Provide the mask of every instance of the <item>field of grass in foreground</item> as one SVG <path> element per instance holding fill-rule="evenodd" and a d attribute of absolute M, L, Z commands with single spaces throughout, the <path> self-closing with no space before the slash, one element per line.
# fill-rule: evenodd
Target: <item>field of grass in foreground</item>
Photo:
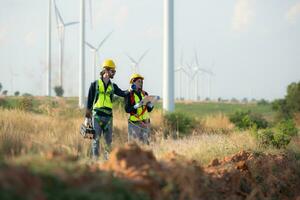
<path fill-rule="evenodd" d="M 300 159 L 300 137 L 295 137 L 286 149 L 281 150 L 261 148 L 249 131 L 236 131 L 234 125 L 230 123 L 226 115 L 210 108 L 207 114 L 196 120 L 195 129 L 191 130 L 189 136 L 179 139 L 163 138 L 163 116 L 160 109 L 156 109 L 151 115 L 153 129 L 152 134 L 153 141 L 150 146 L 141 146 L 143 150 L 151 150 L 155 158 L 149 161 L 154 162 L 154 166 L 166 162 L 165 156 L 171 153 L 178 159 L 184 161 L 176 164 L 165 174 L 160 174 L 162 179 L 153 177 L 156 173 L 152 169 L 150 164 L 136 170 L 128 165 L 129 161 L 113 160 L 108 161 L 117 169 L 113 174 L 103 171 L 101 167 L 107 163 L 102 158 L 97 162 L 92 161 L 89 156 L 90 148 L 90 141 L 82 139 L 79 133 L 79 127 L 83 120 L 83 111 L 76 108 L 76 101 L 62 98 L 48 99 L 34 99 L 34 107 L 27 111 L 11 108 L 0 108 L 0 199 L 32 199 L 37 196 L 41 199 L 145 199 L 152 199 L 143 193 L 132 184 L 141 184 L 138 188 L 145 188 L 143 177 L 149 177 L 158 182 L 161 190 L 155 191 L 168 196 L 160 199 L 179 199 L 178 194 L 183 195 L 186 191 L 191 196 L 196 195 L 199 188 L 198 184 L 205 183 L 205 179 L 211 177 L 203 173 L 202 169 L 193 168 L 188 160 L 194 160 L 203 167 L 207 166 L 215 159 L 222 161 L 223 158 L 240 152 L 244 150 L 257 154 L 268 153 L 278 156 L 291 152 L 295 159 L 291 161 L 293 167 Z M 123 147 L 127 142 L 127 114 L 123 113 L 123 108 L 117 104 L 114 114 L 114 125 L 113 148 Z M 195 179 L 193 191 L 180 189 L 178 185 L 187 185 L 186 180 L 193 180 L 194 176 L 202 179 Z M 128 177 L 124 179 L 114 175 L 122 167 L 123 172 L 134 180 L 128 181 Z M 149 159 L 148 154 L 142 154 L 133 163 L 138 163 L 143 159 Z M 236 166 L 232 165 L 230 173 L 236 174 Z M 198 110 L 194 107 L 192 116 L 198 116 Z M 186 110 L 195 105 L 187 104 L 183 105 Z M 204 185 L 204 191 L 210 191 L 211 186 Z M 276 169 L 276 165 L 271 164 L 268 168 Z M 211 130 L 227 130 L 222 132 L 216 132 Z M 135 158 L 135 154 L 125 159 Z M 177 174 L 183 174 L 178 179 Z M 136 177 L 139 182 L 134 182 Z M 14 99 L 17 105 L 18 99 Z M 269 177 L 275 177 L 271 173 Z M 262 174 L 268 176 L 266 172 Z M 29 179 L 31 184 L 28 186 Z M 132 152 L 129 148 L 128 152 Z"/>

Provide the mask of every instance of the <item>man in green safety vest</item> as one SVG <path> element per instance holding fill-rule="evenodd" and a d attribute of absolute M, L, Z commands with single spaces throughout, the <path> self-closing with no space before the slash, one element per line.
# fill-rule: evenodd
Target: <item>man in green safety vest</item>
<path fill-rule="evenodd" d="M 150 118 L 149 114 L 153 109 L 154 105 L 150 102 L 146 102 L 145 97 L 149 95 L 143 89 L 143 83 L 144 77 L 139 74 L 134 73 L 130 78 L 131 90 L 125 98 L 125 111 L 130 114 L 128 121 L 128 141 L 137 140 L 142 142 L 145 144 L 149 144 L 150 130 Z"/>
<path fill-rule="evenodd" d="M 104 135 L 105 140 L 104 155 L 104 159 L 108 159 L 108 156 L 111 149 L 112 138 L 113 116 L 112 110 L 113 104 L 113 94 L 117 95 L 121 97 L 125 97 L 129 91 L 122 91 L 116 84 L 111 82 L 111 79 L 113 79 L 116 72 L 116 68 L 115 64 L 112 59 L 108 59 L 103 62 L 102 66 L 103 68 L 100 74 L 100 79 L 97 80 L 91 83 L 89 90 L 86 111 L 85 120 L 84 125 L 88 126 L 92 125 L 95 131 L 95 135 L 92 141 L 92 146 L 91 151 L 93 159 L 98 159 L 99 155 L 99 144 L 100 136 Z"/>

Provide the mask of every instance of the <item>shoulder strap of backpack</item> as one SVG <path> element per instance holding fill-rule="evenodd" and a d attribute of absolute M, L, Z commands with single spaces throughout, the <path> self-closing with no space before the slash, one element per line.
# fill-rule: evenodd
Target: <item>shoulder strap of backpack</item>
<path fill-rule="evenodd" d="M 95 94 L 93 103 L 93 107 L 96 102 L 99 94 L 99 86 L 98 81 L 100 80 L 96 80 L 95 83 Z"/>
<path fill-rule="evenodd" d="M 135 102 L 134 93 L 131 89 L 130 94 L 130 102 L 133 106 Z"/>

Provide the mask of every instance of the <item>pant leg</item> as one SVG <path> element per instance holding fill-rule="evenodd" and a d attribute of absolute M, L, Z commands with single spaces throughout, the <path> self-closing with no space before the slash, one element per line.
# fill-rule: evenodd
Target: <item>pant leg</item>
<path fill-rule="evenodd" d="M 98 158 L 100 153 L 99 151 L 100 147 L 99 142 L 102 131 L 102 129 L 99 123 L 97 118 L 93 117 L 93 127 L 95 130 L 95 136 L 93 140 L 92 141 L 91 147 L 92 155 L 93 158 Z"/>
<path fill-rule="evenodd" d="M 149 145 L 150 141 L 150 127 L 148 124 L 145 128 L 141 129 L 142 141 L 143 143 Z"/>
<path fill-rule="evenodd" d="M 112 117 L 104 117 L 100 120 L 102 120 L 104 124 L 103 128 L 103 132 L 105 141 L 105 150 L 106 152 L 110 152 L 111 151 L 112 137 L 113 121 Z"/>
<path fill-rule="evenodd" d="M 128 142 L 134 141 L 134 140 L 138 139 L 139 131 L 139 127 L 131 122 L 128 122 Z"/>

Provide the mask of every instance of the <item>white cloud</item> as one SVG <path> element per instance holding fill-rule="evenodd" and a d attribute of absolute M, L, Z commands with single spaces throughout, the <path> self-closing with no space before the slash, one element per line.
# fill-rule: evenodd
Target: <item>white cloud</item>
<path fill-rule="evenodd" d="M 286 15 L 286 19 L 291 23 L 295 23 L 297 18 L 300 17 L 300 2 L 297 3 L 290 7 Z"/>
<path fill-rule="evenodd" d="M 233 18 L 232 25 L 233 30 L 239 32 L 244 30 L 247 29 L 250 23 L 254 16 L 253 1 L 254 0 L 237 0 L 235 7 L 234 14 Z"/>

